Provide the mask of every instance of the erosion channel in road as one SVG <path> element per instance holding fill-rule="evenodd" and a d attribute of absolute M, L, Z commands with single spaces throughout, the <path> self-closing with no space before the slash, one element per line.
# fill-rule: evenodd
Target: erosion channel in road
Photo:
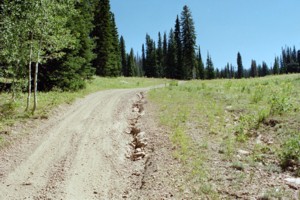
<path fill-rule="evenodd" d="M 132 107 L 142 97 L 141 92 L 146 90 L 140 89 L 129 89 L 127 90 L 112 90 L 97 92 L 77 101 L 66 108 L 57 109 L 52 116 L 48 119 L 40 121 L 37 127 L 29 129 L 31 131 L 21 140 L 0 152 L 0 199 L 120 199 L 126 197 L 126 189 L 130 183 L 128 181 L 131 159 L 125 158 L 128 153 L 129 143 L 133 140 L 132 135 L 127 133 L 134 113 Z"/>

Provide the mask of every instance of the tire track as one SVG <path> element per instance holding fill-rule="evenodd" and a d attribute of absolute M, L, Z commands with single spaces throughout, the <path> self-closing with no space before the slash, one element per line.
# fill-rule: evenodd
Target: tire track
<path fill-rule="evenodd" d="M 51 118 L 46 121 L 44 125 L 33 132 L 38 132 L 43 137 L 37 137 L 37 141 L 33 141 L 17 148 L 17 150 L 0 155 L 2 160 L 7 160 L 7 166 L 14 166 L 14 160 L 10 159 L 18 155 L 16 166 L 11 169 L 0 164 L 0 169 L 7 170 L 0 173 L 5 175 L 0 177 L 0 199 L 81 199 L 120 199 L 124 189 L 128 183 L 124 180 L 128 175 L 128 166 L 130 161 L 125 158 L 126 149 L 131 137 L 123 133 L 128 126 L 127 119 L 131 111 L 132 104 L 137 97 L 135 95 L 139 90 L 134 89 L 132 90 L 112 90 L 104 91 L 92 94 L 71 106 L 65 113 L 61 113 L 59 117 Z"/>

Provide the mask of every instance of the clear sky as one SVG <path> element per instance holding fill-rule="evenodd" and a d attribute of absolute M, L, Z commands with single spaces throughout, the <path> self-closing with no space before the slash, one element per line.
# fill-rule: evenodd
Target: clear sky
<path fill-rule="evenodd" d="M 209 51 L 215 67 L 222 68 L 229 62 L 236 66 L 237 52 L 241 53 L 244 67 L 249 68 L 251 63 L 251 59 L 255 59 L 260 64 L 263 60 L 269 65 L 274 62 L 274 57 L 280 55 L 281 49 L 284 45 L 300 47 L 300 0 L 111 0 L 111 9 L 115 16 L 119 34 L 124 36 L 126 44 L 127 51 L 133 48 L 135 52 L 141 53 L 141 47 L 145 40 L 145 36 L 147 32 L 156 42 L 158 32 L 169 32 L 170 28 L 174 28 L 176 16 L 181 14 L 183 6 L 187 5 L 191 10 L 195 25 L 197 37 L 197 43 L 201 48 L 202 57 L 205 62 L 207 54 Z"/>

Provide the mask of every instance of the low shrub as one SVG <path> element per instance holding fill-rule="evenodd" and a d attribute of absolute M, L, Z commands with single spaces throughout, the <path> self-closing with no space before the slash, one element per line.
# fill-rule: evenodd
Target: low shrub
<path fill-rule="evenodd" d="M 292 136 L 285 141 L 282 146 L 279 155 L 280 159 L 282 168 L 286 170 L 287 169 L 296 172 L 296 175 L 300 176 L 300 133 L 295 134 L 297 135 Z"/>

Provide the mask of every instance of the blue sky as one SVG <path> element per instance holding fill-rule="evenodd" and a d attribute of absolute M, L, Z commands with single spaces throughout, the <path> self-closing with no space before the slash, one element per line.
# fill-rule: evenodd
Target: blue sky
<path fill-rule="evenodd" d="M 251 63 L 251 59 L 255 59 L 260 64 L 263 60 L 269 65 L 274 62 L 274 57 L 280 55 L 281 48 L 286 45 L 300 47 L 300 0 L 111 0 L 111 10 L 114 12 L 119 33 L 125 39 L 127 51 L 133 48 L 135 52 L 140 53 L 142 44 L 145 43 L 145 36 L 147 32 L 151 37 L 157 41 L 157 35 L 159 31 L 168 33 L 171 28 L 174 28 L 176 16 L 181 14 L 183 6 L 186 5 L 190 8 L 195 24 L 197 39 L 197 44 L 200 45 L 203 59 L 205 60 L 208 51 L 212 58 L 215 67 L 222 68 L 229 62 L 236 66 L 237 51 L 241 52 L 244 67 L 249 68 Z"/>

